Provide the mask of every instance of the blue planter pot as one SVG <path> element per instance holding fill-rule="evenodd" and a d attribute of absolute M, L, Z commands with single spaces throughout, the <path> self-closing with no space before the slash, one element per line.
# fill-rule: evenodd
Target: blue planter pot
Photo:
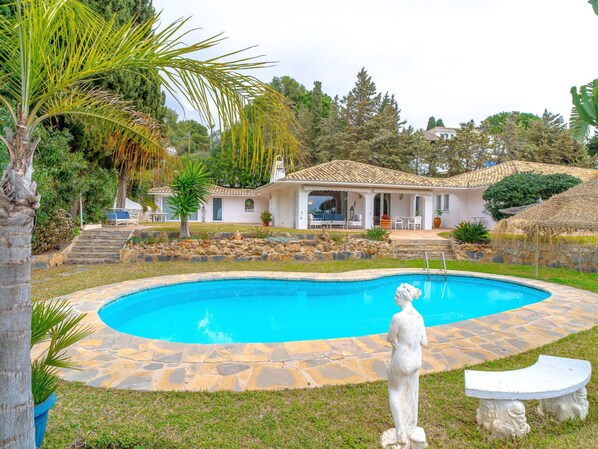
<path fill-rule="evenodd" d="M 53 392 L 45 401 L 41 403 L 34 407 L 34 414 L 35 436 L 35 442 L 36 448 L 40 448 L 42 444 L 46 428 L 48 417 L 48 413 L 50 409 L 56 402 L 56 397 Z"/>

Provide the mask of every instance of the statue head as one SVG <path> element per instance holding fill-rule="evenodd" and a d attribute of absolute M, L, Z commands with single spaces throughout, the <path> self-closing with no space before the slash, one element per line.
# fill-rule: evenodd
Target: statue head
<path fill-rule="evenodd" d="M 406 283 L 401 285 L 396 289 L 395 300 L 396 304 L 402 307 L 403 305 L 411 302 L 415 299 L 419 298 L 421 294 L 421 290 L 417 288 L 412 285 Z"/>

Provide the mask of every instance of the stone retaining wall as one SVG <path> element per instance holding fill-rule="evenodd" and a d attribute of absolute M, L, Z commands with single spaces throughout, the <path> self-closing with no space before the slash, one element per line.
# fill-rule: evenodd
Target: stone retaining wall
<path fill-rule="evenodd" d="M 62 265 L 66 258 L 64 252 L 51 252 L 53 253 L 48 253 L 37 255 L 32 256 L 32 261 L 31 263 L 32 269 L 38 269 L 49 268 Z"/>
<path fill-rule="evenodd" d="M 279 241 L 260 238 L 244 238 L 240 240 L 225 238 L 210 240 L 193 239 L 189 240 L 177 240 L 167 241 L 164 237 L 162 242 L 148 244 L 142 243 L 130 243 L 121 251 L 120 258 L 122 262 L 188 261 L 195 262 L 244 261 L 277 261 L 294 260 L 301 261 L 365 259 L 384 257 L 392 257 L 393 249 L 393 244 L 389 242 L 379 242 L 356 238 L 350 238 L 339 241 L 331 240 L 326 232 L 321 235 L 308 235 L 310 239 L 296 240 L 291 237 L 279 237 Z M 290 239 L 285 242 L 281 239 Z"/>
<path fill-rule="evenodd" d="M 526 240 L 518 240 L 512 239 L 506 240 L 496 239 L 490 244 L 466 244 L 454 243 L 455 255 L 459 260 L 474 260 L 484 262 L 490 262 L 511 264 L 534 265 L 535 249 L 534 243 Z M 557 242 L 559 243 L 539 243 L 539 265 L 554 268 L 568 268 L 584 272 L 598 272 L 598 245 L 588 245 Z"/>

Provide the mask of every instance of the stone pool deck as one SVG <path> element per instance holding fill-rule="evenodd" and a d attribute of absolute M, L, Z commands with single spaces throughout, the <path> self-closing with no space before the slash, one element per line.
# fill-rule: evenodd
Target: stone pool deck
<path fill-rule="evenodd" d="M 82 382 L 91 386 L 141 390 L 215 391 L 220 390 L 240 391 L 314 387 L 381 380 L 386 378 L 385 370 L 390 354 L 390 346 L 383 334 L 362 337 L 266 344 L 181 344 L 143 338 L 120 333 L 106 326 L 100 319 L 97 312 L 104 304 L 122 295 L 149 288 L 177 283 L 203 280 L 249 278 L 337 281 L 362 280 L 399 274 L 423 273 L 413 269 L 383 269 L 327 274 L 262 272 L 199 273 L 140 279 L 81 291 L 65 296 L 78 312 L 87 313 L 85 320 L 94 330 L 93 334 L 73 347 L 69 352 L 83 370 L 62 372 L 63 379 Z M 592 328 L 598 323 L 598 295 L 587 291 L 531 279 L 468 272 L 450 271 L 450 275 L 460 275 L 508 281 L 536 287 L 551 292 L 552 296 L 544 301 L 517 309 L 480 318 L 427 328 L 429 344 L 424 350 L 423 373 L 450 370 L 512 355 L 552 342 L 569 334 Z"/>

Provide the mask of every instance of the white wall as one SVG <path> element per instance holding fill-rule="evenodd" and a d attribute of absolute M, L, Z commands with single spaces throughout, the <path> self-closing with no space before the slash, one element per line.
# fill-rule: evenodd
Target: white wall
<path fill-rule="evenodd" d="M 295 228 L 295 213 L 296 193 L 299 187 L 294 185 L 290 186 L 284 186 L 272 192 L 272 198 L 270 201 L 271 211 L 273 215 L 273 224 L 280 227 Z"/>
<path fill-rule="evenodd" d="M 491 216 L 483 212 L 485 201 L 481 198 L 486 188 L 480 188 L 478 189 L 472 189 L 467 192 L 467 211 L 469 215 L 465 219 L 470 220 L 474 217 L 484 217 L 484 225 L 489 229 L 493 229 L 496 223 Z"/>
<path fill-rule="evenodd" d="M 393 193 L 391 196 L 391 212 L 390 214 L 392 218 L 397 217 L 406 217 L 410 215 L 410 200 L 413 196 L 408 194 Z M 403 198 L 401 200 L 401 194 Z"/>
<path fill-rule="evenodd" d="M 268 209 L 268 198 L 264 197 L 251 197 L 237 196 L 233 197 L 221 196 L 214 197 L 210 196 L 204 206 L 206 210 L 205 215 L 205 222 L 209 223 L 214 222 L 213 217 L 213 198 L 222 198 L 222 220 L 217 222 L 244 223 L 261 223 L 260 215 L 264 210 Z M 245 212 L 245 200 L 250 198 L 254 200 L 254 208 L 253 212 Z M 164 210 L 162 203 L 166 201 L 167 195 L 156 195 L 156 203 L 160 208 L 160 210 Z M 201 206 L 197 216 L 197 220 L 189 220 L 192 221 L 202 222 Z"/>

